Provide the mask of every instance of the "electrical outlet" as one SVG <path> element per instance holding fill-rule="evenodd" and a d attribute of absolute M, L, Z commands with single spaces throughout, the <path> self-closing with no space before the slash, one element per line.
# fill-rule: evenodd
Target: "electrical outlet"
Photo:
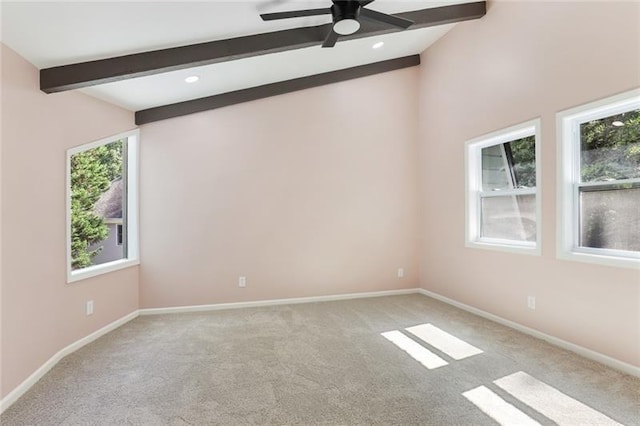
<path fill-rule="evenodd" d="M 398 268 L 397 273 L 397 277 L 399 278 L 403 278 L 404 276 L 404 268 Z"/>
<path fill-rule="evenodd" d="M 527 305 L 529 309 L 534 310 L 536 309 L 536 300 L 535 296 L 528 296 L 527 301 Z"/>
<path fill-rule="evenodd" d="M 246 287 L 246 277 L 242 276 L 240 276 L 238 282 L 238 286 L 242 288 Z"/>
<path fill-rule="evenodd" d="M 93 314 L 94 312 L 94 301 L 92 300 L 90 300 L 86 302 L 86 315 L 88 316 Z"/>

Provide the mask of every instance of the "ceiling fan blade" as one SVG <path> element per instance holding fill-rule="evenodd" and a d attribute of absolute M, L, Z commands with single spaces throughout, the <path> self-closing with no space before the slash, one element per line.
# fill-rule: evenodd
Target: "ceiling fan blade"
<path fill-rule="evenodd" d="M 301 17 L 322 15 L 327 14 L 331 14 L 331 8 L 323 8 L 321 9 L 311 9 L 294 11 L 267 13 L 260 15 L 263 20 L 266 21 L 290 18 L 294 18 Z"/>
<path fill-rule="evenodd" d="M 359 0 L 360 6 L 363 7 L 364 7 L 373 2 L 375 0 Z"/>
<path fill-rule="evenodd" d="M 336 33 L 332 28 L 330 32 L 327 36 L 325 40 L 322 45 L 323 48 L 329 48 L 334 47 L 338 39 L 339 35 L 340 34 Z"/>
<path fill-rule="evenodd" d="M 414 22 L 410 20 L 405 19 L 368 9 L 360 9 L 360 16 L 367 19 L 376 21 L 384 23 L 405 29 L 411 26 Z"/>

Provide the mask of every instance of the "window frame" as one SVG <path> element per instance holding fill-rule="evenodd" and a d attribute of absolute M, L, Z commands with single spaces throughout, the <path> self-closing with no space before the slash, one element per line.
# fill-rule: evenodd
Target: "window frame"
<path fill-rule="evenodd" d="M 601 99 L 558 112 L 556 116 L 557 146 L 557 214 L 556 258 L 612 266 L 636 268 L 640 267 L 640 252 L 632 252 L 621 250 L 584 247 L 580 247 L 580 186 L 604 186 L 616 183 L 640 183 L 640 178 L 601 182 L 581 183 L 581 152 L 580 123 L 607 117 L 634 109 L 640 109 L 640 89 L 635 89 L 609 97 Z"/>
<path fill-rule="evenodd" d="M 541 118 L 537 118 L 469 140 L 465 143 L 466 203 L 465 231 L 465 247 L 478 248 L 541 256 L 542 225 L 541 220 L 542 215 L 541 160 Z M 486 193 L 482 194 L 482 149 L 488 147 L 514 141 L 528 136 L 534 136 L 535 140 L 536 178 L 536 189 L 529 188 L 505 190 L 495 194 Z M 516 196 L 518 195 L 535 195 L 536 205 L 536 242 L 531 242 L 481 237 L 481 199 L 496 196 Z"/>
<path fill-rule="evenodd" d="M 66 261 L 67 283 L 71 283 L 140 264 L 139 255 L 139 146 L 140 135 L 139 128 L 129 131 L 71 148 L 66 151 L 66 233 L 67 257 Z M 71 251 L 71 159 L 73 155 L 104 145 L 114 142 L 121 139 L 127 139 L 127 157 L 123 160 L 127 170 L 123 173 L 126 180 L 126 206 L 127 228 L 125 232 L 127 243 L 127 257 L 114 261 L 88 267 L 73 271 L 71 267 L 72 256 Z"/>

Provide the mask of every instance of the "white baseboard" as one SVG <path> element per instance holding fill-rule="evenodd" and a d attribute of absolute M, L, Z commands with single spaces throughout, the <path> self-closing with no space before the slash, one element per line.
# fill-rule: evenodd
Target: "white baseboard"
<path fill-rule="evenodd" d="M 413 294 L 419 293 L 421 289 L 415 288 L 410 289 L 405 289 L 345 294 L 321 296 L 317 296 L 294 298 L 263 300 L 257 301 L 243 302 L 225 303 L 202 305 L 183 306 L 163 308 L 148 308 L 139 310 L 139 315 L 151 315 L 192 312 L 208 311 L 257 307 L 320 302 L 387 296 Z"/>
<path fill-rule="evenodd" d="M 514 329 L 521 332 L 543 340 L 561 348 L 568 350 L 584 357 L 600 363 L 622 372 L 633 376 L 640 377 L 640 367 L 635 366 L 600 353 L 539 331 L 476 308 L 424 289 L 418 289 L 419 293 L 482 317 Z"/>
<path fill-rule="evenodd" d="M 0 414 L 8 408 L 33 386 L 39 380 L 58 363 L 61 359 L 95 340 L 100 337 L 132 320 L 138 316 L 137 310 L 129 314 L 72 343 L 59 351 L 48 360 L 19 385 L 3 398 L 0 402 Z"/>

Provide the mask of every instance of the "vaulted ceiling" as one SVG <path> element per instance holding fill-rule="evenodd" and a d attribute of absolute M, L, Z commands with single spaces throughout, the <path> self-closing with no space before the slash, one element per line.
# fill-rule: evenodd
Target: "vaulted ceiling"
<path fill-rule="evenodd" d="M 50 93 L 74 89 L 137 112 L 137 121 L 141 123 L 272 95 L 417 64 L 418 58 L 412 56 L 422 52 L 460 21 L 479 18 L 485 14 L 485 2 L 404 0 L 377 0 L 368 5 L 370 9 L 411 19 L 416 23 L 404 32 L 390 26 L 364 20 L 358 33 L 340 38 L 335 48 L 322 48 L 321 44 L 331 27 L 331 15 L 264 21 L 260 17 L 261 13 L 327 7 L 332 4 L 329 0 L 255 0 L 245 1 L 168 2 L 2 2 L 2 41 L 41 70 L 41 90 Z M 199 76 L 199 81 L 191 84 L 184 82 L 187 76 Z M 382 47 L 373 49 L 373 43 L 385 42 Z"/>

